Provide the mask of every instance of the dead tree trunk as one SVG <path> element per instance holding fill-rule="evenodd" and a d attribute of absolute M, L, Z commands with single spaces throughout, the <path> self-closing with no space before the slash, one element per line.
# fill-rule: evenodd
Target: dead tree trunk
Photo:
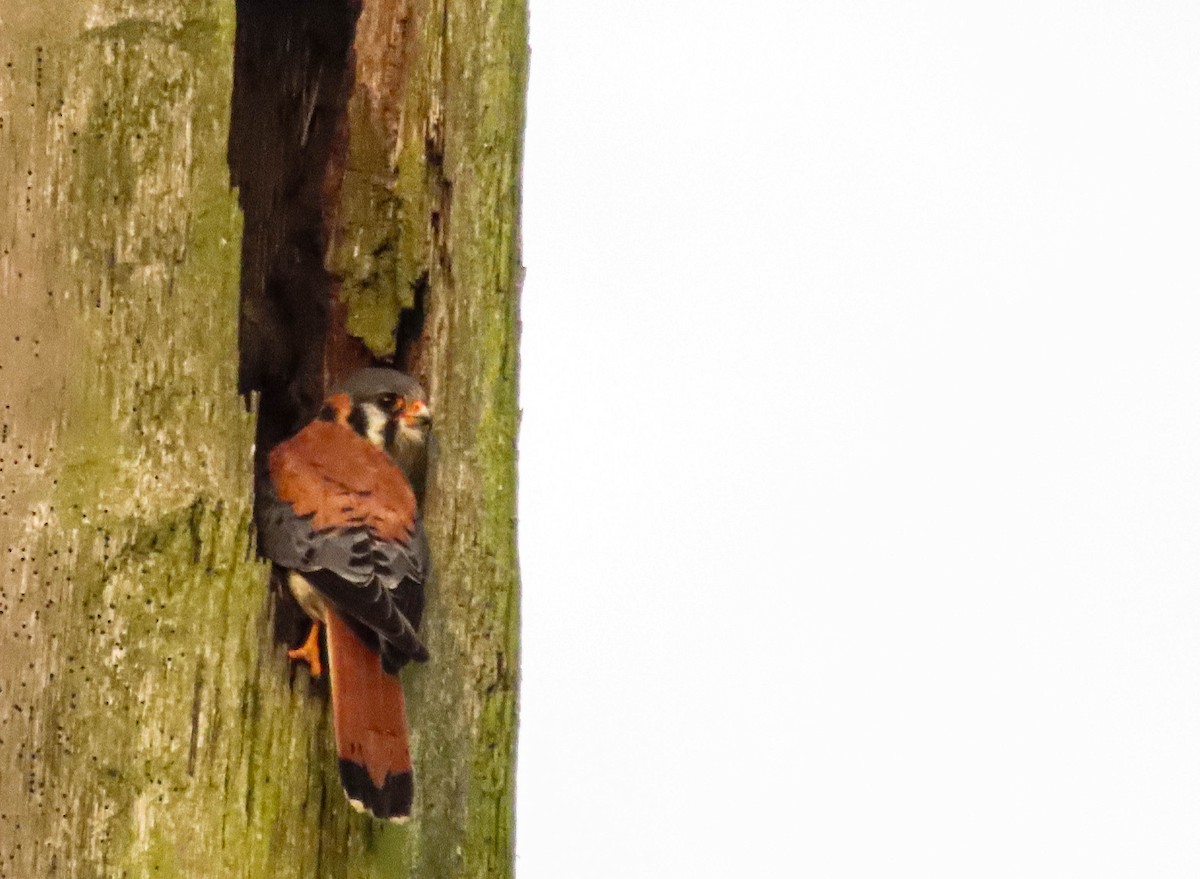
<path fill-rule="evenodd" d="M 0 343 L 0 760 L 0 877 L 506 876 L 511 873 L 517 634 L 515 503 L 517 216 L 526 50 L 524 0 L 487 4 L 383 0 L 360 11 L 339 1 L 221 3 L 174 0 L 100 0 L 4 13 L 0 29 L 0 293 L 7 314 Z M 325 703 L 303 675 L 292 675 L 272 633 L 265 570 L 251 543 L 253 458 L 309 414 L 325 382 L 364 362 L 396 362 L 424 378 L 438 418 L 425 515 L 436 564 L 424 629 L 433 660 L 407 671 L 418 784 L 416 818 L 406 827 L 380 826 L 349 810 L 338 785 Z M 239 389 L 258 402 L 261 418 L 246 411 Z"/>

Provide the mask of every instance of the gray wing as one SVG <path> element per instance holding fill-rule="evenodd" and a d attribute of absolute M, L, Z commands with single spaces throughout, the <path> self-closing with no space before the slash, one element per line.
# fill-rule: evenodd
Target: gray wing
<path fill-rule="evenodd" d="M 369 646 L 380 652 L 389 671 L 411 659 L 423 662 L 429 655 L 417 635 L 424 606 L 424 583 L 429 571 L 429 553 L 421 519 L 415 521 L 414 533 L 408 544 L 382 539 L 363 526 L 340 529 L 314 530 L 309 517 L 298 516 L 289 504 L 278 499 L 268 483 L 259 490 L 259 544 L 264 555 L 278 565 L 300 573 L 334 606 Z"/>

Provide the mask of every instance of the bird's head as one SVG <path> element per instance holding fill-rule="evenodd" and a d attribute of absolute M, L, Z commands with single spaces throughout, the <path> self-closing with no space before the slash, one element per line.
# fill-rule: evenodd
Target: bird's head
<path fill-rule="evenodd" d="M 326 400 L 319 417 L 323 419 L 342 423 L 390 455 L 408 476 L 411 482 L 420 478 L 425 462 L 425 453 L 431 422 L 431 414 L 424 390 L 414 378 L 398 371 L 380 368 L 368 368 L 355 373 L 333 390 Z"/>

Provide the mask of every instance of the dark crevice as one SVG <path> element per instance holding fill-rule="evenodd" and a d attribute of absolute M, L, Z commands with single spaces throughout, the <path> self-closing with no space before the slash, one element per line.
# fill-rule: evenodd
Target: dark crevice
<path fill-rule="evenodd" d="M 425 329 L 426 307 L 429 290 L 429 273 L 423 272 L 414 286 L 413 297 L 413 308 L 402 311 L 396 329 L 396 363 L 407 371 L 417 373 L 422 371 L 420 367 L 424 362 L 426 335 Z"/>
<path fill-rule="evenodd" d="M 187 774 L 194 777 L 198 745 L 200 713 L 204 678 L 204 661 L 202 656 L 197 666 L 194 682 L 191 716 L 191 728 L 187 761 Z"/>
<path fill-rule="evenodd" d="M 323 397 L 326 343 L 338 287 L 325 266 L 347 149 L 346 107 L 353 84 L 353 39 L 360 6 L 355 0 L 238 0 L 228 161 L 244 216 L 239 337 L 239 390 L 244 394 L 259 392 L 257 447 L 259 456 L 312 416 Z"/>

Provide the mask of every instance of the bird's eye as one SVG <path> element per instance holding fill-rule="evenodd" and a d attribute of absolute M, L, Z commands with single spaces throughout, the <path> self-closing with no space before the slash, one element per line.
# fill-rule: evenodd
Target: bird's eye
<path fill-rule="evenodd" d="M 386 393 L 379 396 L 378 399 L 379 404 L 385 409 L 390 410 L 394 408 L 399 397 L 393 393 Z"/>

